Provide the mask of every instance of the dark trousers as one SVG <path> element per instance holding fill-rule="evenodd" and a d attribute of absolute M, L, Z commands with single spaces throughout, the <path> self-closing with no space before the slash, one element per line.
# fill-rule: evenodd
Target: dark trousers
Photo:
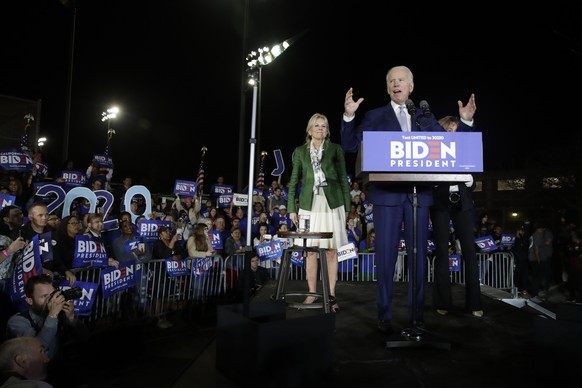
<path fill-rule="evenodd" d="M 435 309 L 449 310 L 453 306 L 449 266 L 449 225 L 451 220 L 455 230 L 456 238 L 460 240 L 461 250 L 461 257 L 465 273 L 465 283 L 466 293 L 465 308 L 470 311 L 482 310 L 482 303 L 479 279 L 479 270 L 474 239 L 471 209 L 464 210 L 432 208 L 430 213 L 433 226 L 433 240 L 435 244 L 434 280 L 433 291 L 433 301 Z"/>
<path fill-rule="evenodd" d="M 413 255 L 413 207 L 411 202 L 406 202 L 399 206 L 388 206 L 374 205 L 373 211 L 374 223 L 376 234 L 377 303 L 378 311 L 378 319 L 383 320 L 391 320 L 393 315 L 391 304 L 394 290 L 393 280 L 398 253 L 402 224 L 404 220 L 405 230 L 404 236 L 406 245 L 409 277 L 408 290 L 408 313 L 412 320 L 413 307 L 412 300 L 416 290 L 416 313 L 414 317 L 418 320 L 423 319 L 424 312 L 425 290 L 427 267 L 427 255 L 429 207 L 417 207 L 416 282 L 413 282 L 413 267 L 412 263 Z"/>

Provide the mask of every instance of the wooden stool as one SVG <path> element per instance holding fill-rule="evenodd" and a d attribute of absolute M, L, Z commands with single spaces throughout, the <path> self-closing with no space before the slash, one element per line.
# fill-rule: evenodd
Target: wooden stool
<path fill-rule="evenodd" d="M 291 302 L 286 302 L 290 307 L 301 308 L 323 308 L 326 314 L 331 312 L 330 303 L 330 287 L 326 255 L 326 249 L 317 247 L 306 247 L 307 239 L 329 239 L 333 237 L 333 232 L 280 232 L 279 236 L 283 238 L 303 239 L 303 246 L 294 246 L 286 249 L 282 257 L 276 291 L 274 300 L 284 300 L 286 296 L 306 296 L 321 297 L 324 303 L 317 303 L 307 304 Z M 303 291 L 298 291 L 284 292 L 285 284 L 289 277 L 289 272 L 291 265 L 291 257 L 293 252 L 303 252 L 304 262 L 306 266 L 307 252 L 316 252 L 321 265 L 322 293 L 315 293 Z"/>

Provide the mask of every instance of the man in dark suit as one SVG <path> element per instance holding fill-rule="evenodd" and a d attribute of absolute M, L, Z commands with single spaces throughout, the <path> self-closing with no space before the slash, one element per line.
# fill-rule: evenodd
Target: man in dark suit
<path fill-rule="evenodd" d="M 433 186 L 433 193 L 434 203 L 431 209 L 431 219 L 433 227 L 433 240 L 435 244 L 434 278 L 433 291 L 434 308 L 439 315 L 446 315 L 453 305 L 449 263 L 449 232 L 451 222 L 454 229 L 454 236 L 460 243 L 465 279 L 465 288 L 466 296 L 465 307 L 474 317 L 482 317 L 483 315 L 479 276 L 479 271 L 473 227 L 474 205 L 471 192 L 475 187 L 472 177 L 470 181 L 464 183 L 439 183 Z M 454 116 L 446 116 L 438 121 L 447 132 L 457 132 L 460 120 Z"/>
<path fill-rule="evenodd" d="M 377 290 L 378 328 L 381 332 L 388 334 L 393 332 L 391 322 L 393 315 L 391 304 L 393 295 L 393 277 L 397 258 L 400 232 L 403 220 L 405 227 L 405 241 L 408 248 L 409 269 L 409 279 L 412 279 L 413 268 L 411 264 L 413 233 L 413 186 L 417 187 L 417 238 L 416 250 L 417 254 L 416 281 L 416 305 L 414 311 L 412 306 L 413 292 L 413 282 L 409 281 L 408 296 L 408 312 L 414 324 L 423 325 L 425 284 L 426 274 L 429 209 L 433 202 L 430 184 L 369 184 L 367 188 L 370 202 L 374 205 L 373 213 L 375 230 L 377 235 L 376 248 L 376 262 L 378 278 Z M 357 110 L 364 99 L 360 98 L 354 102 L 352 87 L 347 91 L 344 104 L 344 113 L 341 129 L 341 142 L 345 152 L 357 152 L 363 136 L 364 131 L 444 131 L 431 113 L 428 118 L 419 114 L 414 121 L 406 107 L 406 102 L 414 88 L 413 74 L 406 66 L 396 66 L 389 70 L 386 77 L 387 92 L 391 100 L 389 104 L 369 111 L 364 116 L 360 124 L 356 126 L 354 118 Z M 472 125 L 473 115 L 475 111 L 475 98 L 472 94 L 466 106 L 458 102 L 461 121 L 458 131 L 468 131 Z M 398 120 L 402 116 L 402 124 Z"/>

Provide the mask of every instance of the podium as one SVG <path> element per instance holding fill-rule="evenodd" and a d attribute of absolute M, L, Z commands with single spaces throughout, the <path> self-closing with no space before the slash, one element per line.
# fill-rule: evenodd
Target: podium
<path fill-rule="evenodd" d="M 417 290 L 417 210 L 418 206 L 417 191 L 417 184 L 462 183 L 472 180 L 470 172 L 482 171 L 481 133 L 462 133 L 436 132 L 363 132 L 363 139 L 356 160 L 356 174 L 364 184 L 372 183 L 381 190 L 383 185 L 388 189 L 403 184 L 412 186 L 412 247 L 412 251 L 407 253 L 411 255 L 412 275 L 410 280 L 412 284 L 412 326 L 401 331 L 402 340 L 387 341 L 386 348 L 405 347 L 428 347 L 450 351 L 450 344 L 435 340 L 427 340 L 427 331 L 418 327 L 416 318 Z M 463 143 L 462 154 L 457 162 L 456 139 L 465 140 L 469 139 L 467 143 Z"/>

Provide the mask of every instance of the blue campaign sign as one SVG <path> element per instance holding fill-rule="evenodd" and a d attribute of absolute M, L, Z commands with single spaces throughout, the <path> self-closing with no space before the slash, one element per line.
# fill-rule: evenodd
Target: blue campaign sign
<path fill-rule="evenodd" d="M 384 131 L 367 131 L 363 133 L 362 156 L 362 172 L 422 172 L 445 173 L 458 172 L 466 173 L 483 172 L 482 134 L 478 132 L 406 132 Z"/>
<path fill-rule="evenodd" d="M 502 234 L 501 239 L 500 246 L 503 247 L 507 247 L 512 248 L 515 244 L 515 234 Z"/>
<path fill-rule="evenodd" d="M 456 254 L 454 254 L 449 256 L 449 271 L 454 272 L 459 272 L 460 270 L 460 255 Z"/>
<path fill-rule="evenodd" d="M 173 260 L 170 258 L 165 261 L 167 275 L 171 277 L 184 276 L 189 276 L 191 270 L 188 268 L 186 259 L 178 260 Z"/>
<path fill-rule="evenodd" d="M 16 198 L 15 196 L 7 194 L 0 194 L 0 209 L 1 209 L 7 206 L 16 206 L 15 204 Z"/>
<path fill-rule="evenodd" d="M 212 247 L 214 250 L 218 250 L 223 249 L 223 243 L 224 243 L 221 239 L 221 237 L 219 231 L 215 230 L 208 230 L 208 235 L 210 239 Z"/>
<path fill-rule="evenodd" d="M 257 254 L 261 262 L 268 260 L 279 259 L 282 255 L 283 251 L 279 240 L 274 240 L 276 241 L 272 241 L 257 245 L 256 248 Z"/>
<path fill-rule="evenodd" d="M 101 271 L 101 281 L 103 297 L 108 298 L 113 295 L 124 290 L 134 287 L 138 279 L 140 279 L 142 270 L 140 265 L 134 260 L 130 260 L 126 262 L 120 263 L 118 268 L 112 267 L 107 267 Z"/>
<path fill-rule="evenodd" d="M 184 196 L 195 196 L 197 192 L 197 183 L 192 181 L 180 180 L 175 180 L 174 190 L 174 194 L 178 194 Z"/>
<path fill-rule="evenodd" d="M 9 171 L 28 171 L 33 170 L 35 165 L 32 160 L 32 159 L 27 153 L 14 149 L 0 151 L 0 168 Z"/>
<path fill-rule="evenodd" d="M 213 184 L 211 188 L 210 193 L 211 195 L 216 197 L 225 194 L 233 194 L 234 190 L 234 186 L 233 185 L 217 184 Z"/>
<path fill-rule="evenodd" d="M 233 200 L 233 194 L 226 194 L 224 195 L 220 195 L 217 200 L 217 207 L 221 208 L 225 208 L 230 206 Z"/>
<path fill-rule="evenodd" d="M 94 158 L 95 162 L 96 165 L 102 167 L 113 168 L 114 166 L 111 155 L 101 154 L 94 154 Z"/>
<path fill-rule="evenodd" d="M 77 299 L 74 299 L 74 306 L 75 314 L 79 316 L 90 316 L 91 314 L 93 305 L 96 298 L 97 291 L 98 287 L 97 283 L 77 281 L 76 280 L 74 284 L 75 287 L 79 287 L 81 290 L 81 297 Z M 68 280 L 63 280 L 59 286 L 62 292 L 71 288 Z"/>
<path fill-rule="evenodd" d="M 107 266 L 108 260 L 108 255 L 104 243 L 98 239 L 91 236 L 77 235 L 75 238 L 75 245 L 73 263 L 73 268 L 79 268 L 92 266 L 101 267 Z"/>
<path fill-rule="evenodd" d="M 83 186 L 85 183 L 86 179 L 85 174 L 79 171 L 62 171 L 61 176 L 60 176 L 65 182 L 75 186 Z"/>
<path fill-rule="evenodd" d="M 144 220 L 140 222 L 138 231 L 140 235 L 144 242 L 151 242 L 156 241 L 159 237 L 159 232 L 158 232 L 161 227 L 167 227 L 171 228 L 172 224 L 172 221 L 156 220 Z"/>
<path fill-rule="evenodd" d="M 495 244 L 495 242 L 491 235 L 483 236 L 481 237 L 475 238 L 475 242 L 480 250 L 483 252 L 488 252 L 497 250 L 500 247 Z"/>

